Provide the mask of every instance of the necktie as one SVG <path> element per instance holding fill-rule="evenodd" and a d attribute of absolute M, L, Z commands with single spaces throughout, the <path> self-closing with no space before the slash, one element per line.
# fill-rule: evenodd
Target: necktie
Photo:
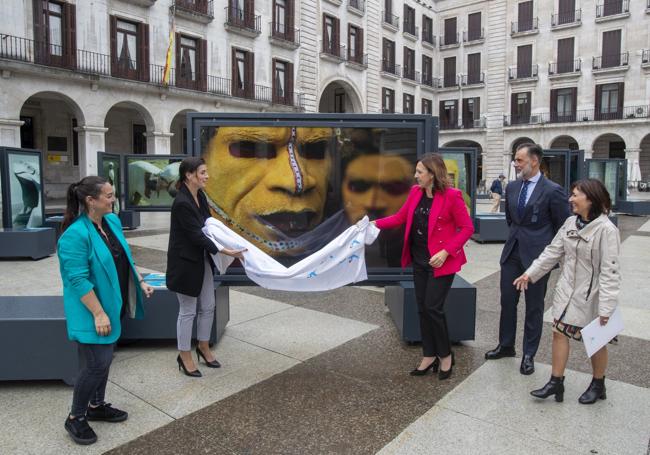
<path fill-rule="evenodd" d="M 530 183 L 530 181 L 526 180 L 524 180 L 522 188 L 519 197 L 517 207 L 517 211 L 519 218 L 522 218 L 524 214 L 526 204 L 527 192 L 527 188 Z"/>

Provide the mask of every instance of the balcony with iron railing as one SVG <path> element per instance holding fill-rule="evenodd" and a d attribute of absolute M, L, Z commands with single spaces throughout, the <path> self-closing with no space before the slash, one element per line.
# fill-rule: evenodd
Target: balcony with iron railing
<path fill-rule="evenodd" d="M 421 76 L 420 84 L 424 87 L 432 90 L 437 88 L 438 86 L 438 82 L 437 78 L 434 78 L 431 74 L 423 73 Z"/>
<path fill-rule="evenodd" d="M 367 68 L 368 64 L 368 54 L 363 54 L 359 52 L 355 52 L 348 48 L 347 60 L 346 64 L 349 66 L 358 68 L 359 69 L 363 69 Z"/>
<path fill-rule="evenodd" d="M 346 60 L 346 46 L 334 42 L 322 41 L 321 53 L 321 57 L 340 63 Z"/>
<path fill-rule="evenodd" d="M 420 76 L 420 72 L 414 70 L 414 68 L 404 67 L 402 75 L 402 78 L 404 82 L 409 83 L 413 85 L 415 84 L 419 84 L 421 79 Z"/>
<path fill-rule="evenodd" d="M 611 0 L 596 6 L 596 22 L 600 22 L 612 19 L 617 19 L 630 16 L 630 4 L 629 0 Z"/>
<path fill-rule="evenodd" d="M 435 47 L 436 45 L 436 37 L 431 29 L 427 30 L 423 28 L 421 37 L 422 41 L 425 46 L 427 45 L 430 47 Z"/>
<path fill-rule="evenodd" d="M 625 52 L 620 54 L 607 54 L 600 56 L 593 57 L 592 62 L 592 70 L 600 72 L 619 71 L 625 71 L 629 69 L 629 52 Z"/>
<path fill-rule="evenodd" d="M 363 0 L 348 0 L 348 4 L 347 5 L 348 11 L 359 16 L 363 16 L 365 12 L 365 1 Z"/>
<path fill-rule="evenodd" d="M 384 59 L 382 60 L 381 69 L 382 74 L 388 76 L 392 78 L 401 78 L 401 66 L 394 63 L 394 61 Z"/>
<path fill-rule="evenodd" d="M 419 29 L 420 28 L 416 27 L 415 22 L 410 22 L 406 20 L 404 20 L 403 25 L 403 35 L 407 38 L 416 41 L 418 38 L 419 33 Z"/>
<path fill-rule="evenodd" d="M 173 0 L 172 7 L 174 14 L 180 17 L 202 23 L 206 24 L 211 22 L 214 18 L 214 0 Z"/>
<path fill-rule="evenodd" d="M 439 36 L 439 45 L 440 49 L 451 48 L 457 47 L 460 45 L 459 38 L 459 33 L 445 35 Z"/>
<path fill-rule="evenodd" d="M 579 10 L 562 12 L 552 15 L 551 22 L 551 29 L 557 29 L 573 27 L 581 25 L 581 9 L 577 9 Z"/>
<path fill-rule="evenodd" d="M 129 0 L 129 2 L 139 6 L 145 7 L 149 7 L 154 5 L 156 2 L 156 0 Z"/>
<path fill-rule="evenodd" d="M 548 66 L 548 71 L 549 77 L 563 75 L 579 75 L 581 72 L 581 59 L 576 59 L 574 60 L 570 60 L 554 62 L 550 62 Z"/>
<path fill-rule="evenodd" d="M 642 66 L 646 67 L 646 66 L 650 65 L 650 49 L 643 49 L 642 52 L 641 60 Z"/>
<path fill-rule="evenodd" d="M 399 31 L 399 17 L 394 15 L 391 12 L 385 11 L 382 14 L 382 25 L 387 28 L 394 31 Z"/>
<path fill-rule="evenodd" d="M 482 43 L 485 39 L 484 28 L 480 28 L 480 30 L 475 30 L 463 31 L 463 43 L 466 45 Z"/>
<path fill-rule="evenodd" d="M 456 119 L 452 120 L 448 120 L 441 116 L 440 118 L 440 122 L 439 126 L 440 130 L 457 130 L 462 129 L 462 124 Z"/>
<path fill-rule="evenodd" d="M 517 67 L 518 66 L 508 68 L 508 78 L 510 82 L 516 81 L 520 81 L 537 80 L 538 76 L 538 64 L 533 64 L 529 66 L 525 66 Z"/>
<path fill-rule="evenodd" d="M 484 84 L 484 80 L 485 74 L 484 72 L 477 72 L 475 73 L 461 74 L 460 76 L 461 80 L 460 84 L 463 86 L 481 85 Z"/>
<path fill-rule="evenodd" d="M 646 9 L 646 13 L 649 14 L 650 14 L 650 0 L 647 0 Z"/>
<path fill-rule="evenodd" d="M 455 75 L 447 75 L 438 79 L 438 89 L 459 89 L 461 80 L 460 75 L 453 74 Z"/>
<path fill-rule="evenodd" d="M 300 32 L 299 30 L 277 21 L 273 22 L 269 22 L 270 34 L 270 42 L 279 46 L 287 48 L 294 49 L 300 46 Z"/>
<path fill-rule="evenodd" d="M 226 21 L 224 24 L 225 29 L 249 37 L 255 37 L 261 34 L 261 15 L 254 15 L 253 11 L 249 11 L 238 8 L 228 7 L 224 8 L 226 15 Z"/>
<path fill-rule="evenodd" d="M 529 20 L 517 22 L 511 22 L 511 36 L 518 36 L 525 35 L 534 34 L 539 32 L 538 20 L 537 16 Z"/>
<path fill-rule="evenodd" d="M 504 115 L 504 126 L 531 125 L 556 124 L 559 123 L 580 123 L 606 121 L 613 121 L 650 120 L 650 106 L 646 105 L 641 105 L 637 106 L 628 106 L 621 109 L 614 107 L 609 108 L 604 107 L 599 110 L 591 109 L 568 111 L 553 112 L 531 113 L 526 113 L 518 115 Z"/>
<path fill-rule="evenodd" d="M 120 74 L 134 69 L 139 70 L 139 61 L 131 64 L 122 60 L 112 65 L 110 55 L 78 49 L 74 57 L 63 55 L 66 65 L 60 64 L 62 56 L 56 55 L 57 49 L 52 50 L 51 46 L 28 39 L 4 34 L 0 34 L 0 58 L 32 65 L 39 65 L 60 68 L 66 71 L 118 80 L 127 79 Z M 233 92 L 231 79 L 208 75 L 198 78 L 196 73 L 185 73 L 180 80 L 174 67 L 168 69 L 168 80 L 164 82 L 165 66 L 150 64 L 147 71 L 142 71 L 138 73 L 147 77 L 133 78 L 127 78 L 138 84 L 143 84 L 188 90 L 230 98 L 242 98 L 257 102 L 272 103 L 271 88 L 257 84 L 251 84 L 251 88 L 243 93 Z M 284 104 L 299 108 L 304 106 L 303 94 L 294 93 L 284 99 L 288 101 Z"/>

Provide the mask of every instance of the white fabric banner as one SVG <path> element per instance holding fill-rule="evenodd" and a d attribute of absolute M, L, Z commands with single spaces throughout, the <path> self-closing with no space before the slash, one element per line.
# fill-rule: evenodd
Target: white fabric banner
<path fill-rule="evenodd" d="M 321 291 L 330 290 L 367 279 L 365 260 L 365 245 L 373 243 L 380 231 L 375 225 L 369 222 L 368 217 L 364 217 L 361 221 L 350 227 L 318 251 L 289 267 L 284 266 L 239 235 L 231 230 L 218 220 L 211 218 L 207 220 L 203 231 L 215 244 L 218 248 L 239 249 L 245 248 L 243 264 L 247 276 L 258 285 L 268 289 L 291 291 Z M 220 274 L 224 274 L 235 258 L 220 253 L 212 256 Z"/>

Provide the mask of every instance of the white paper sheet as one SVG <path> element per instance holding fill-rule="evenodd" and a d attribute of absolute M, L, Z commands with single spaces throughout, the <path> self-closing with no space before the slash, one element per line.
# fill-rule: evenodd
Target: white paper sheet
<path fill-rule="evenodd" d="M 624 327 L 620 309 L 617 307 L 606 325 L 602 326 L 600 324 L 599 318 L 595 319 L 582 329 L 581 333 L 588 357 L 590 357 L 620 333 L 621 333 Z"/>

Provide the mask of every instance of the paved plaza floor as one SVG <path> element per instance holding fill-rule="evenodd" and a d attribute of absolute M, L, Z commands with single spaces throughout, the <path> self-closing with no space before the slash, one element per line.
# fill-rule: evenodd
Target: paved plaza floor
<path fill-rule="evenodd" d="M 650 455 L 650 220 L 648 218 L 620 216 L 623 288 L 620 300 L 626 327 L 617 344 L 610 347 L 610 363 L 607 373 L 607 399 L 590 406 L 579 405 L 577 399 L 590 382 L 590 365 L 581 343 L 573 343 L 568 367 L 564 403 L 533 399 L 527 392 L 544 384 L 550 375 L 551 333 L 548 313 L 533 376 L 519 375 L 519 358 L 485 362 L 483 352 L 496 346 L 499 311 L 499 256 L 502 244 L 467 244 L 468 263 L 460 274 L 478 288 L 476 340 L 455 346 L 456 362 L 451 380 L 441 382 L 433 375 L 415 378 L 407 374 L 420 360 L 421 348 L 402 343 L 384 304 L 383 289 L 353 286 L 322 293 L 295 293 L 270 291 L 255 287 L 230 288 L 231 314 L 225 334 L 214 350 L 223 367 L 215 370 L 203 368 L 203 379 L 188 378 L 177 371 L 175 342 L 140 342 L 118 347 L 109 378 L 107 400 L 130 413 L 127 421 L 119 424 L 93 423 L 99 439 L 94 446 L 80 447 L 71 442 L 63 428 L 73 389 L 58 381 L 0 382 L 0 455 L 8 454 L 376 454 L 617 454 Z M 0 295 L 60 295 L 61 287 L 56 256 L 37 261 L 0 261 Z M 142 228 L 126 233 L 138 265 L 145 271 L 165 272 L 168 214 L 145 213 Z M 520 306 L 517 354 L 520 355 L 524 301 Z M 554 274 L 547 298 L 547 309 L 553 294 Z"/>

